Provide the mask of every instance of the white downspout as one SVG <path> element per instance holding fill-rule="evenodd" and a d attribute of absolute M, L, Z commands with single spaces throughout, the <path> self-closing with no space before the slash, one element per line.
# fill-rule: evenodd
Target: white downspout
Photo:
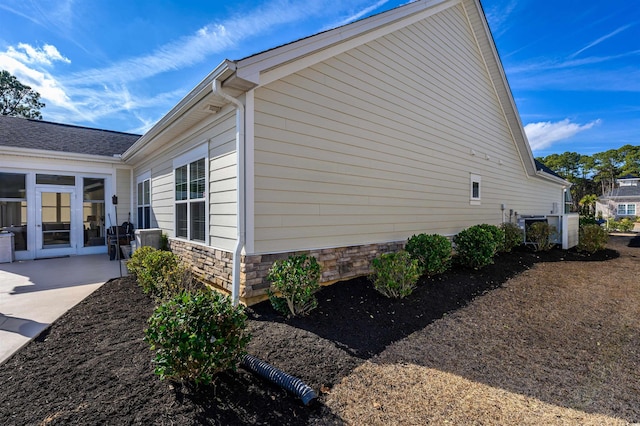
<path fill-rule="evenodd" d="M 233 255 L 232 282 L 232 301 L 235 306 L 239 303 L 240 279 L 240 261 L 242 250 L 245 244 L 246 231 L 245 228 L 245 125 L 245 108 L 243 103 L 223 90 L 221 80 L 215 79 L 213 85 L 213 92 L 236 106 L 236 131 L 237 175 L 237 240 Z"/>

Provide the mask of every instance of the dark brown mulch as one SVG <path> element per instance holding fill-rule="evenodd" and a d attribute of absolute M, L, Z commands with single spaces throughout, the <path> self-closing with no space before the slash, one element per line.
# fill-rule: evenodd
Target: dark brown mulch
<path fill-rule="evenodd" d="M 508 279 L 541 261 L 600 261 L 617 257 L 617 252 L 608 249 L 589 257 L 573 251 L 552 250 L 541 254 L 522 249 L 512 253 L 498 256 L 494 264 L 478 271 L 457 268 L 440 276 L 422 280 L 416 291 L 405 300 L 389 300 L 377 293 L 365 278 L 355 279 L 324 288 L 318 293 L 319 307 L 307 317 L 286 320 L 275 313 L 267 302 L 248 309 L 250 327 L 253 336 L 249 349 L 250 353 L 303 380 L 315 389 L 320 396 L 317 402 L 308 407 L 278 387 L 242 369 L 221 375 L 213 386 L 197 389 L 189 386 L 160 381 L 152 372 L 152 353 L 142 339 L 146 321 L 153 309 L 153 304 L 129 278 L 110 281 L 58 320 L 42 335 L 0 366 L 0 425 L 72 424 L 222 424 L 302 425 L 307 424 L 342 424 L 341 420 L 323 405 L 324 393 L 364 361 L 379 353 L 388 345 L 431 323 L 446 313 L 465 305 L 475 297 L 500 286 Z"/>

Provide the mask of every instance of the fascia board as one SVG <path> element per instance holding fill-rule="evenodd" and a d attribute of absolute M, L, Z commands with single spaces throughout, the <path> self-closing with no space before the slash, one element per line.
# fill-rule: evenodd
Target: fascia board
<path fill-rule="evenodd" d="M 549 180 L 564 186 L 569 187 L 573 185 L 574 184 L 566 180 L 550 174 L 546 172 L 537 170 L 535 174 L 539 177 Z"/>
<path fill-rule="evenodd" d="M 397 9 L 303 39 L 244 59 L 237 62 L 237 75 L 241 78 L 257 85 L 263 85 L 284 77 L 295 72 L 400 29 L 461 3 L 462 0 L 425 0 L 408 4 Z"/>

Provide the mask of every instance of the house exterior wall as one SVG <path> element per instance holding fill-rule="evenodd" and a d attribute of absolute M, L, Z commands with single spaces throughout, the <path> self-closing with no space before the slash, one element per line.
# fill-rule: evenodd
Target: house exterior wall
<path fill-rule="evenodd" d="M 151 183 L 151 227 L 158 227 L 171 238 L 175 237 L 175 221 L 174 217 L 175 207 L 174 170 L 173 159 L 186 154 L 206 143 L 208 155 L 208 224 L 207 245 L 223 250 L 232 251 L 235 243 L 236 227 L 236 189 L 235 118 L 235 111 L 229 108 L 215 115 L 206 123 L 201 123 L 184 134 L 180 140 L 176 140 L 134 165 L 134 183 L 137 177 L 148 173 Z M 134 200 L 137 204 L 137 198 L 134 190 Z M 136 217 L 132 211 L 132 218 Z"/>
<path fill-rule="evenodd" d="M 284 252 L 402 241 L 413 234 L 422 232 L 452 235 L 473 224 L 483 223 L 497 224 L 508 218 L 510 210 L 522 214 L 546 214 L 562 206 L 562 186 L 541 179 L 527 176 L 461 5 L 255 90 L 254 147 L 254 254 Z M 481 195 L 479 203 L 470 201 L 470 175 L 481 177 Z"/>
<path fill-rule="evenodd" d="M 604 218 L 610 218 L 619 219 L 627 217 L 632 219 L 640 215 L 640 201 L 635 198 L 619 198 L 617 199 L 601 199 L 596 202 L 596 217 L 602 216 Z M 635 215 L 619 214 L 618 209 L 618 204 L 635 205 Z"/>
<path fill-rule="evenodd" d="M 131 192 L 132 188 L 131 183 L 131 168 L 116 168 L 116 174 L 115 185 L 116 189 L 115 194 L 111 194 L 108 190 L 105 195 L 107 197 L 117 194 L 118 196 L 117 214 L 118 220 L 118 224 L 121 224 L 126 221 L 132 221 L 135 213 L 132 209 L 132 205 Z"/>

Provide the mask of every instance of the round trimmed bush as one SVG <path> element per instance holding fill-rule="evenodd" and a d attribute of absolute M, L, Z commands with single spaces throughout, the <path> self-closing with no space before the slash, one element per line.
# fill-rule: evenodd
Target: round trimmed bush
<path fill-rule="evenodd" d="M 413 259 L 417 260 L 422 274 L 431 276 L 445 272 L 450 266 L 452 255 L 452 246 L 450 241 L 446 237 L 436 234 L 429 235 L 425 234 L 417 234 L 408 239 L 405 249 Z"/>
<path fill-rule="evenodd" d="M 148 247 L 141 247 L 135 251 L 127 265 L 128 270 L 134 275 L 138 284 L 142 289 L 145 294 L 149 294 L 158 297 L 174 294 L 177 290 L 180 283 L 176 281 L 183 279 L 186 273 L 185 268 L 181 266 L 179 258 L 173 253 Z"/>
<path fill-rule="evenodd" d="M 505 235 L 503 250 L 505 252 L 509 252 L 513 249 L 523 244 L 524 236 L 523 230 L 516 224 L 507 222 L 501 224 L 500 228 L 501 228 Z"/>
<path fill-rule="evenodd" d="M 411 294 L 415 288 L 420 275 L 420 270 L 418 260 L 412 259 L 409 253 L 403 250 L 395 253 L 390 253 L 382 254 L 371 262 L 373 271 L 371 279 L 376 290 L 387 297 L 394 298 L 403 298 Z"/>
<path fill-rule="evenodd" d="M 156 374 L 162 379 L 167 379 L 193 382 L 197 385 L 212 383 L 217 373 L 230 369 L 235 370 L 240 362 L 250 338 L 246 328 L 246 316 L 243 305 L 234 306 L 228 297 L 211 290 L 192 292 L 183 291 L 160 304 L 149 319 L 144 338 L 156 352 L 154 361 Z"/>
<path fill-rule="evenodd" d="M 600 250 L 604 249 L 608 241 L 608 233 L 604 228 L 596 224 L 591 224 L 580 227 L 579 232 L 579 242 L 577 248 L 578 250 L 592 254 Z"/>
<path fill-rule="evenodd" d="M 272 307 L 284 315 L 291 317 L 305 315 L 317 306 L 317 300 L 315 294 L 320 288 L 319 282 L 321 270 L 320 266 L 314 257 L 305 255 L 295 255 L 283 260 L 276 260 L 270 269 L 266 278 L 271 282 L 273 290 L 269 289 L 268 294 Z"/>
<path fill-rule="evenodd" d="M 496 252 L 497 244 L 493 235 L 490 231 L 479 225 L 475 225 L 460 232 L 454 237 L 454 242 L 456 250 L 457 261 L 463 266 L 478 269 L 493 263 L 493 258 Z"/>
<path fill-rule="evenodd" d="M 496 243 L 496 253 L 505 251 L 505 232 L 499 227 L 494 225 L 486 224 L 480 224 L 475 226 L 477 226 L 490 232 L 493 238 Z"/>

